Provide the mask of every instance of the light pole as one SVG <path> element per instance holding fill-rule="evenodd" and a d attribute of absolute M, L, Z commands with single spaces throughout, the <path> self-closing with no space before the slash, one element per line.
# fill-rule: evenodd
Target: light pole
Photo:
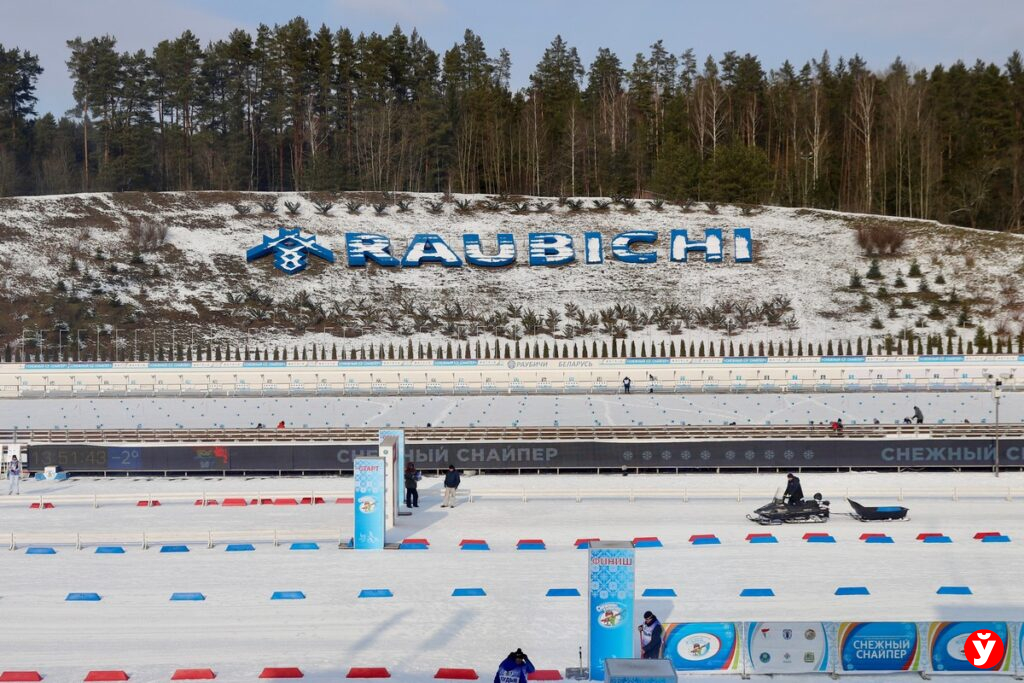
<path fill-rule="evenodd" d="M 994 401 L 995 417 L 995 446 L 993 471 L 995 477 L 999 477 L 1000 459 L 1000 432 L 999 409 L 1002 393 L 1003 380 L 1013 379 L 1013 372 L 1010 373 L 1001 373 L 998 377 L 990 374 L 989 379 L 993 381 L 992 397 Z"/>

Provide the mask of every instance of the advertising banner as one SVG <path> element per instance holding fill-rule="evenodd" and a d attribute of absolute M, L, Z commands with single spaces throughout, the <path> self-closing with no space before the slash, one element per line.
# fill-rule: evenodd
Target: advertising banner
<path fill-rule="evenodd" d="M 968 672 L 985 673 L 1010 672 L 1012 668 L 1011 640 L 1008 624 L 1004 622 L 979 622 L 932 622 L 928 627 L 928 637 L 931 669 L 933 673 L 959 673 Z M 995 663 L 987 662 L 984 669 L 978 668 L 968 660 L 979 656 L 968 646 L 967 639 L 973 633 L 978 630 L 991 632 L 998 636 L 1005 647 L 1002 656 L 997 659 Z"/>
<path fill-rule="evenodd" d="M 354 462 L 354 525 L 353 548 L 358 549 L 369 549 L 382 550 L 385 542 L 385 496 L 386 490 L 385 464 L 383 458 L 357 458 Z"/>
<path fill-rule="evenodd" d="M 820 622 L 755 622 L 746 624 L 746 648 L 748 664 L 752 673 L 760 674 L 825 672 L 829 670 L 829 647 L 825 625 Z"/>
<path fill-rule="evenodd" d="M 391 508 L 397 516 L 402 505 L 404 493 L 405 451 L 404 430 L 398 429 L 388 429 L 378 431 L 378 448 L 382 447 L 386 439 L 393 438 L 395 443 L 394 450 L 394 464 L 395 468 L 393 476 L 394 486 L 393 484 Z"/>
<path fill-rule="evenodd" d="M 635 581 L 635 551 L 631 542 L 595 541 L 590 544 L 588 559 L 588 607 L 590 680 L 605 681 L 605 660 L 611 658 L 634 658 L 634 644 L 638 638 L 636 628 L 640 621 L 634 617 Z"/>
<path fill-rule="evenodd" d="M 662 657 L 669 659 L 677 671 L 700 673 L 735 673 L 741 670 L 742 665 L 739 639 L 740 635 L 739 626 L 731 622 L 671 623 L 663 624 L 664 631 Z"/>
<path fill-rule="evenodd" d="M 864 672 L 868 673 L 889 672 L 920 672 L 923 664 L 917 624 L 913 622 L 845 622 L 838 625 L 838 646 L 840 657 L 839 671 L 846 673 Z"/>

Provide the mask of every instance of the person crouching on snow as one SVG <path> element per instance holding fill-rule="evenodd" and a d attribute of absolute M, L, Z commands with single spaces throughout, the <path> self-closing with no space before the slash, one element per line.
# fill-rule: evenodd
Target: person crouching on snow
<path fill-rule="evenodd" d="M 528 675 L 534 672 L 535 668 L 527 656 L 520 648 L 515 651 L 510 653 L 507 658 L 501 662 L 494 678 L 494 683 L 528 683 Z"/>

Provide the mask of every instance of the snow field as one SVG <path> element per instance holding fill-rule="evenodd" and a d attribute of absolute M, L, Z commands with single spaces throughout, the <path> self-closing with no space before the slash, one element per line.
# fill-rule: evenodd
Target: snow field
<path fill-rule="evenodd" d="M 398 681 L 431 681 L 438 667 L 473 667 L 487 681 L 504 653 L 521 646 L 539 667 L 561 669 L 576 664 L 578 646 L 586 644 L 585 552 L 572 547 L 576 538 L 628 539 L 658 535 L 665 547 L 637 550 L 638 609 L 651 609 L 664 621 L 705 620 L 1021 619 L 1024 609 L 1019 566 L 1024 557 L 1024 500 L 973 497 L 954 503 L 933 493 L 943 486 L 997 490 L 1024 483 L 1024 475 L 1009 472 L 996 483 L 989 475 L 944 473 L 904 474 L 804 474 L 805 493 L 820 490 L 832 499 L 834 517 L 828 524 L 760 527 L 743 519 L 783 480 L 779 475 L 466 476 L 463 487 L 482 493 L 522 488 L 537 491 L 576 487 L 608 490 L 683 487 L 709 491 L 734 488 L 763 498 L 671 500 L 608 498 L 513 500 L 485 496 L 447 511 L 440 509 L 440 480 L 430 477 L 421 482 L 421 508 L 401 519 L 392 539 L 422 537 L 430 540 L 430 550 L 371 553 L 341 550 L 325 542 L 318 551 L 301 551 L 257 541 L 254 552 L 225 552 L 224 545 L 191 544 L 189 553 L 161 553 L 130 541 L 144 530 L 204 538 L 210 528 L 237 533 L 241 542 L 247 530 L 287 527 L 298 532 L 333 527 L 350 533 L 353 513 L 348 505 L 199 508 L 179 502 L 149 509 L 124 503 L 92 505 L 61 502 L 61 495 L 93 493 L 150 494 L 194 492 L 200 484 L 210 492 L 340 490 L 352 484 L 348 478 L 71 479 L 67 482 L 27 482 L 21 505 L 0 505 L 0 533 L 100 532 L 125 538 L 125 555 L 96 555 L 93 548 L 56 545 L 56 556 L 0 551 L 0 605 L 5 631 L 0 670 L 36 669 L 52 680 L 77 681 L 90 669 L 126 669 L 135 681 L 167 681 L 175 668 L 211 666 L 222 681 L 253 681 L 264 666 L 300 666 L 310 681 L 337 681 L 353 666 L 386 666 Z M 848 487 L 866 493 L 904 487 L 912 519 L 904 523 L 864 524 L 838 514 L 848 509 L 838 492 Z M 984 544 L 971 538 L 981 530 L 1009 534 L 1012 543 Z M 857 539 L 864 532 L 884 532 L 896 539 L 893 545 L 866 544 Z M 486 538 L 490 552 L 458 551 L 462 538 Z M 99 603 L 64 602 L 66 593 L 93 591 L 103 596 Z M 27 510 L 31 496 L 42 493 L 57 504 L 52 511 Z M 921 532 L 945 532 L 952 544 L 924 544 L 914 539 Z M 836 586 L 868 586 L 870 596 L 834 597 Z M 832 533 L 836 544 L 810 544 L 801 539 L 806 531 Z M 939 596 L 934 592 L 943 585 L 970 586 L 973 596 Z M 743 538 L 757 532 L 774 532 L 780 543 L 750 545 Z M 739 598 L 741 588 L 774 588 L 775 598 Z M 546 551 L 516 551 L 520 538 L 543 538 Z M 391 588 L 394 598 L 357 599 L 364 588 Z M 674 588 L 677 598 L 640 598 L 644 588 Z M 716 533 L 723 545 L 692 546 L 690 535 Z M 204 602 L 170 602 L 170 594 L 181 591 L 204 593 Z M 545 598 L 548 588 L 578 588 L 584 597 Z M 273 591 L 304 591 L 306 600 L 269 600 Z M 451 597 L 459 587 L 483 587 L 485 597 Z M 863 502 L 894 502 L 886 494 Z"/>

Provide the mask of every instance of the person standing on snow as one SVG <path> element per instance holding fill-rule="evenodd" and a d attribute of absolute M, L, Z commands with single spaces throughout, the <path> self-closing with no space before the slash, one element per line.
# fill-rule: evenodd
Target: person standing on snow
<path fill-rule="evenodd" d="M 515 652 L 511 652 L 500 664 L 494 678 L 494 683 L 528 683 L 528 675 L 534 672 L 535 668 L 527 656 L 518 648 Z"/>
<path fill-rule="evenodd" d="M 20 495 L 20 483 L 22 468 L 21 463 L 17 455 L 12 455 L 10 462 L 8 464 L 7 476 L 9 480 L 9 488 L 8 495 Z"/>
<path fill-rule="evenodd" d="M 455 501 L 456 491 L 461 482 L 461 478 L 458 472 L 453 465 L 449 465 L 448 471 L 445 476 L 444 483 L 444 498 L 441 507 L 455 507 Z"/>
<path fill-rule="evenodd" d="M 641 651 L 641 658 L 646 659 L 655 659 L 659 658 L 662 642 L 662 626 L 655 615 L 650 611 L 644 612 L 644 622 L 637 627 L 640 633 Z"/>
<path fill-rule="evenodd" d="M 631 383 L 631 379 L 627 375 L 622 381 L 624 389 L 624 394 L 630 394 Z"/>
<path fill-rule="evenodd" d="M 418 473 L 413 462 L 406 463 L 404 475 L 405 491 L 405 504 L 407 508 L 418 507 L 418 500 L 417 481 Z"/>
<path fill-rule="evenodd" d="M 914 421 L 918 424 L 923 424 L 924 420 L 923 412 L 918 406 L 914 406 Z"/>

